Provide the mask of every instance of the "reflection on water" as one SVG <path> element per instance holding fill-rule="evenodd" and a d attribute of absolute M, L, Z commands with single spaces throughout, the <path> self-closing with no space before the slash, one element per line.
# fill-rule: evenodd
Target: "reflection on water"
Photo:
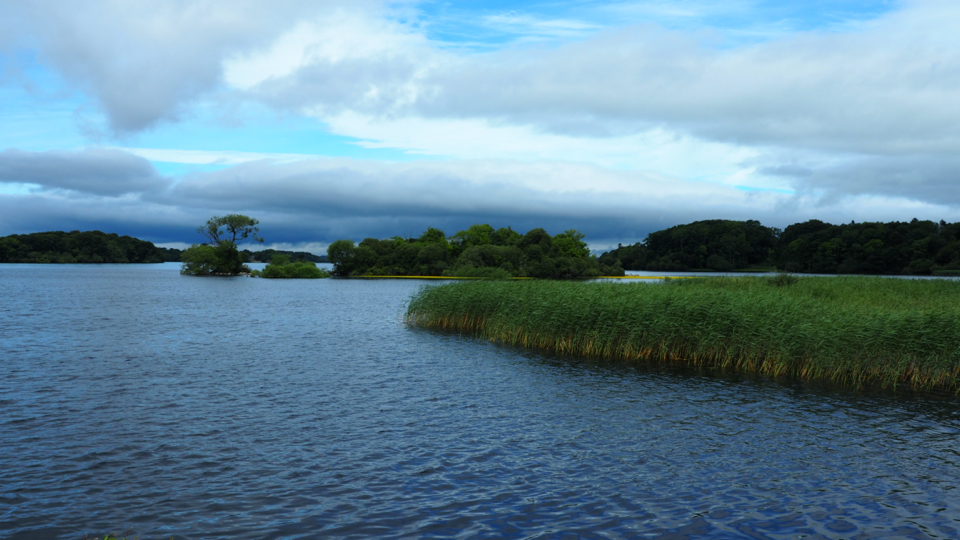
<path fill-rule="evenodd" d="M 647 366 L 591 362 L 524 351 L 457 336 L 406 328 L 400 321 L 405 302 L 422 284 L 409 281 L 278 281 L 180 276 L 170 264 L 143 266 L 54 266 L 0 265 L 0 340 L 4 371 L 0 387 L 0 536 L 15 538 L 70 538 L 131 528 L 143 538 L 487 537 L 592 538 L 960 538 L 960 402 L 953 396 L 857 392 L 820 385 Z"/>

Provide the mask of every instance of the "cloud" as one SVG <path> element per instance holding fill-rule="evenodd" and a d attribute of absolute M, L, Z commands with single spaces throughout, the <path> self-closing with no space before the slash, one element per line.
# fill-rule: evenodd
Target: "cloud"
<path fill-rule="evenodd" d="M 159 175 L 151 163 L 145 159 L 120 150 L 95 148 L 78 151 L 25 152 L 14 149 L 0 151 L 0 183 L 37 185 L 44 190 L 69 190 L 110 197 L 120 196 L 125 194 L 150 192 L 166 187 L 168 181 Z"/>
<path fill-rule="evenodd" d="M 142 185 L 141 191 L 105 189 L 52 189 L 28 193 L 0 195 L 0 235 L 58 229 L 96 229 L 138 236 L 152 241 L 193 243 L 200 239 L 194 229 L 215 214 L 242 213 L 258 218 L 266 240 L 291 246 L 324 245 L 338 238 L 417 236 L 429 227 L 438 227 L 451 234 L 477 222 L 510 227 L 522 232 L 541 226 L 553 234 L 572 228 L 583 231 L 594 250 L 642 240 L 649 232 L 701 219 L 757 219 L 768 226 L 782 226 L 814 218 L 835 222 L 879 220 L 960 219 L 957 207 L 888 196 L 847 194 L 830 201 L 815 193 L 793 195 L 771 192 L 750 192 L 712 183 L 685 181 L 660 175 L 562 162 L 525 162 L 495 160 L 433 161 L 393 163 L 331 158 L 293 161 L 258 160 L 177 178 Z M 92 169 L 107 178 L 123 178 L 129 162 L 142 160 L 133 155 L 117 160 L 117 151 L 82 153 Z M 54 180 L 44 185 L 58 186 Z"/>
<path fill-rule="evenodd" d="M 341 26 L 315 27 L 312 39 L 302 30 L 277 44 L 299 40 L 298 67 L 291 63 L 257 84 L 242 84 L 245 90 L 274 106 L 336 117 L 348 113 L 388 120 L 411 118 L 452 120 L 478 119 L 503 125 L 531 126 L 544 133 L 592 137 L 632 134 L 662 127 L 712 141 L 854 153 L 956 151 L 960 146 L 956 126 L 960 116 L 960 41 L 951 22 L 960 17 L 960 7 L 954 2 L 932 0 L 912 3 L 859 28 L 844 32 L 800 31 L 761 43 L 719 49 L 702 45 L 698 34 L 645 25 L 601 31 L 591 38 L 556 46 L 513 46 L 490 54 L 453 54 L 398 24 L 378 26 L 356 14 Z M 348 54 L 337 53 L 344 32 L 374 35 L 374 45 Z"/>
<path fill-rule="evenodd" d="M 401 20 L 381 2 L 234 2 L 228 5 L 210 0 L 149 1 L 132 4 L 107 0 L 81 4 L 40 1 L 2 4 L 7 30 L 21 36 L 18 43 L 36 48 L 42 59 L 99 101 L 111 126 L 117 132 L 138 131 L 187 114 L 186 106 L 204 96 L 211 100 L 259 99 L 281 109 L 333 117 L 350 114 L 393 120 L 412 118 L 459 121 L 467 119 L 531 128 L 542 133 L 598 138 L 641 133 L 657 127 L 707 140 L 750 146 L 777 146 L 852 153 L 956 152 L 960 147 L 960 56 L 960 40 L 952 23 L 960 17 L 960 5 L 948 0 L 914 1 L 846 32 L 800 31 L 759 43 L 726 48 L 704 46 L 697 32 L 667 30 L 650 24 L 597 31 L 588 23 L 510 13 L 485 16 L 486 23 L 567 28 L 595 34 L 560 46 L 511 46 L 488 54 L 458 52 L 426 37 L 423 23 L 415 18 Z M 703 4 L 684 3 L 682 12 L 703 9 Z M 433 152 L 432 148 L 409 146 L 413 150 Z"/>
<path fill-rule="evenodd" d="M 131 3 L 114 0 L 93 0 L 80 3 L 51 0 L 39 0 L 28 2 L 0 2 L 0 30 L 5 31 L 7 48 L 14 46 L 36 51 L 41 61 L 56 68 L 64 77 L 97 101 L 105 112 L 110 128 L 119 133 L 139 131 L 153 126 L 160 120 L 175 120 L 186 114 L 185 106 L 217 88 L 222 83 L 224 59 L 268 45 L 300 19 L 322 16 L 335 2 L 321 4 L 282 0 L 266 3 L 253 0 L 238 0 L 227 3 L 211 0 L 147 0 Z M 357 0 L 350 3 L 361 8 L 372 3 Z"/>
<path fill-rule="evenodd" d="M 960 157 L 922 154 L 902 156 L 868 156 L 851 159 L 838 164 L 814 169 L 798 168 L 785 168 L 778 171 L 782 174 L 795 177 L 795 183 L 800 189 L 813 193 L 820 193 L 824 199 L 839 200 L 845 196 L 871 194 L 902 198 L 960 208 Z"/>
<path fill-rule="evenodd" d="M 280 108 L 335 116 L 350 113 L 378 118 L 479 119 L 489 122 L 532 127 L 546 133 L 592 137 L 641 133 L 657 126 L 713 141 L 752 145 L 779 145 L 845 152 L 952 152 L 960 149 L 960 136 L 955 127 L 960 119 L 960 41 L 951 22 L 960 17 L 960 6 L 948 0 L 913 1 L 858 28 L 844 32 L 797 32 L 761 43 L 721 49 L 701 45 L 699 35 L 645 24 L 596 32 L 594 37 L 557 46 L 511 46 L 490 54 L 456 53 L 427 38 L 417 22 L 400 22 L 379 2 L 324 3 L 321 7 L 291 1 L 266 4 L 250 0 L 229 5 L 209 0 L 126 3 L 103 0 L 82 5 L 44 1 L 3 5 L 8 30 L 21 25 L 22 43 L 34 43 L 42 58 L 99 100 L 114 130 L 134 131 L 186 114 L 184 106 L 214 90 L 223 91 L 222 84 Z M 593 30 L 589 24 L 506 13 L 485 17 L 487 21 Z"/>
<path fill-rule="evenodd" d="M 507 50 L 431 72 L 422 84 L 434 90 L 416 103 L 411 114 L 442 117 L 483 117 L 516 124 L 534 125 L 549 133 L 567 133 L 572 120 L 589 119 L 617 130 L 644 131 L 651 125 L 664 125 L 705 139 L 751 145 L 773 145 L 831 151 L 873 153 L 878 152 L 955 151 L 960 149 L 960 135 L 955 128 L 960 117 L 960 58 L 956 54 L 960 41 L 951 22 L 960 17 L 960 5 L 928 2 L 886 16 L 864 30 L 840 34 L 806 32 L 765 43 L 728 49 L 713 49 L 700 46 L 692 35 L 643 26 L 605 32 L 588 41 L 573 43 L 558 48 Z"/>
<path fill-rule="evenodd" d="M 954 180 L 960 171 L 960 36 L 954 28 L 960 5 L 948 0 L 911 0 L 871 21 L 838 29 L 779 33 L 761 42 L 712 44 L 700 34 L 648 24 L 596 29 L 574 17 L 537 17 L 508 13 L 484 18 L 477 23 L 555 37 L 546 44 L 515 40 L 490 53 L 431 40 L 429 22 L 376 1 L 314 3 L 193 0 L 126 2 L 98 0 L 80 5 L 42 0 L 26 3 L 0 1 L 0 43 L 14 60 L 25 49 L 102 107 L 110 128 L 122 136 L 148 131 L 164 121 L 190 117 L 199 102 L 211 108 L 255 101 L 287 114 L 310 116 L 364 148 L 395 148 L 432 157 L 417 163 L 368 162 L 261 153 L 139 148 L 132 152 L 149 159 L 220 165 L 225 169 L 177 178 L 162 177 L 141 157 L 104 149 L 39 153 L 0 151 L 0 183 L 42 186 L 42 193 L 0 195 L 2 205 L 25 221 L 18 226 L 5 216 L 5 228 L 40 223 L 23 209 L 34 208 L 39 216 L 63 215 L 71 223 L 151 222 L 145 215 L 155 211 L 157 230 L 170 239 L 216 213 L 247 212 L 274 227 L 277 242 L 322 242 L 332 238 L 416 234 L 431 225 L 453 230 L 481 221 L 524 227 L 582 228 L 594 239 L 631 239 L 663 227 L 706 218 L 757 219 L 774 226 L 815 218 L 831 221 L 956 217 L 960 200 Z M 652 2 L 643 9 L 682 9 L 670 16 L 697 18 L 706 4 Z"/>

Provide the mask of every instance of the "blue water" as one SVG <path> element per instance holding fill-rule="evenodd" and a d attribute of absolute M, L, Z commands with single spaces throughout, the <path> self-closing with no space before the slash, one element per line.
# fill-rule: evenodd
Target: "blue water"
<path fill-rule="evenodd" d="M 0 265 L 0 537 L 37 540 L 130 531 L 130 538 L 635 538 L 960 538 L 960 399 L 950 396 L 861 392 L 796 382 L 587 361 L 514 349 L 471 338 L 407 328 L 400 319 L 406 302 L 424 281 L 286 280 L 180 277 L 175 264 L 110 266 Z"/>

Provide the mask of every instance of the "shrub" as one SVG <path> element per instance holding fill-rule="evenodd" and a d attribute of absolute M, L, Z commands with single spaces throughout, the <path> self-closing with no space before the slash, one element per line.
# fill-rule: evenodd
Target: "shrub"
<path fill-rule="evenodd" d="M 271 263 L 266 266 L 263 270 L 252 274 L 254 277 L 292 279 L 317 279 L 330 277 L 331 274 L 325 270 L 317 268 L 315 263 L 306 261 L 300 261 L 291 263 L 289 257 L 285 255 L 275 255 Z"/>
<path fill-rule="evenodd" d="M 242 263 L 242 257 L 234 244 L 228 240 L 216 246 L 202 245 L 194 245 L 180 253 L 183 264 L 181 268 L 181 274 L 199 276 L 222 275 L 237 275 L 249 272 L 249 268 Z"/>

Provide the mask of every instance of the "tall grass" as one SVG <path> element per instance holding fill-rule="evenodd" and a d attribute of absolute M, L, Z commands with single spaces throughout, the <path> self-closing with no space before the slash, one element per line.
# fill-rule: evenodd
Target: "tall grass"
<path fill-rule="evenodd" d="M 868 383 L 889 387 L 944 388 L 957 391 L 960 368 L 960 282 L 941 280 L 911 280 L 859 277 L 805 277 L 794 283 L 763 277 L 720 277 L 649 284 L 532 281 L 520 282 L 463 282 L 422 289 L 410 302 L 406 316 L 408 324 L 479 335 L 498 342 L 589 357 L 630 360 L 659 360 L 764 374 L 836 381 L 857 386 Z"/>

